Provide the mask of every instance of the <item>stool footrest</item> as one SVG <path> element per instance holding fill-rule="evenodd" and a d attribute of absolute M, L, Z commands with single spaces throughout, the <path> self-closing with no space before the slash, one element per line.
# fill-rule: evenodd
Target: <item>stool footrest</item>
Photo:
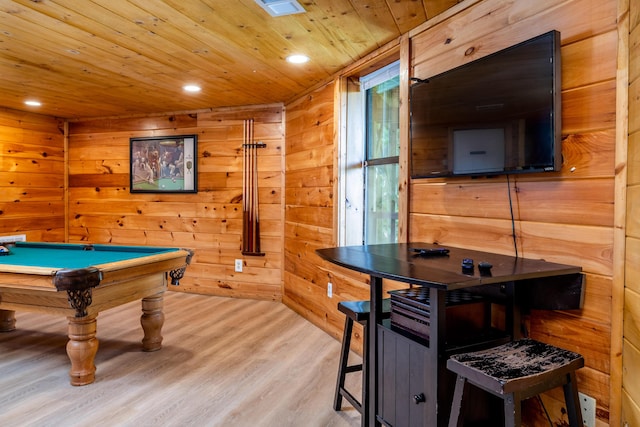
<path fill-rule="evenodd" d="M 358 365 L 354 365 L 348 366 L 344 368 L 344 372 L 347 373 L 358 372 L 363 370 L 363 365 L 361 364 L 356 364 Z"/>

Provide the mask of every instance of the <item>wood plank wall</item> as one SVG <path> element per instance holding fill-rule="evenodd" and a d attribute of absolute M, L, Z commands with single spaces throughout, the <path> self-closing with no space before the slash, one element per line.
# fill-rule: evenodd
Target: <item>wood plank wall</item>
<path fill-rule="evenodd" d="M 334 143 L 333 139 L 334 121 L 334 84 L 329 84 L 288 105 L 286 109 L 285 192 L 285 225 L 283 302 L 318 326 L 338 337 L 342 324 L 335 313 L 334 301 L 326 297 L 326 283 L 331 280 L 330 274 L 318 268 L 320 261 L 314 250 L 335 245 L 334 224 Z M 340 283 L 336 281 L 333 289 L 336 294 L 341 294 Z"/>
<path fill-rule="evenodd" d="M 636 1 L 630 1 L 629 44 L 629 106 L 628 129 L 629 134 L 627 188 L 627 221 L 626 264 L 624 308 L 623 372 L 622 409 L 622 425 L 629 426 L 640 425 L 640 385 L 637 374 L 640 370 L 640 219 L 637 214 L 640 207 L 640 4 Z"/>
<path fill-rule="evenodd" d="M 614 404 L 612 420 L 619 416 L 619 391 L 610 388 L 611 360 L 620 356 L 611 354 L 611 332 L 622 323 L 621 314 L 612 312 L 613 289 L 618 278 L 614 276 L 614 235 L 617 59 L 618 45 L 618 0 L 561 0 L 538 2 L 516 2 L 504 0 L 484 0 L 436 24 L 427 23 L 411 32 L 411 76 L 427 77 L 553 29 L 562 32 L 562 71 L 563 168 L 559 173 L 513 176 L 508 184 L 504 177 L 485 179 L 435 179 L 410 181 L 409 239 L 510 254 L 514 254 L 509 205 L 509 192 L 513 202 L 518 255 L 582 266 L 586 274 L 586 293 L 584 309 L 566 312 L 534 311 L 526 320 L 532 337 L 579 352 L 585 356 L 587 366 L 578 375 L 580 390 L 597 400 L 597 425 L 608 425 L 611 398 Z M 331 171 L 336 165 L 335 133 L 339 123 L 330 119 L 337 97 L 332 84 L 287 105 L 284 302 L 335 336 L 340 337 L 343 316 L 334 309 L 340 299 L 361 299 L 367 297 L 367 278 L 323 262 L 312 252 L 315 248 L 335 244 L 332 214 L 335 200 L 326 194 L 335 188 Z M 562 393 L 557 390 L 544 396 L 545 405 L 555 423 L 562 424 Z M 527 412 L 531 425 L 548 425 L 541 408 L 535 403 Z M 326 296 L 327 281 L 333 282 L 333 299 Z"/>
<path fill-rule="evenodd" d="M 282 105 L 270 105 L 166 116 L 91 120 L 69 123 L 69 242 L 83 242 L 187 247 L 195 250 L 194 259 L 179 287 L 173 290 L 234 297 L 280 300 L 282 276 L 283 146 L 284 138 Z M 129 192 L 129 138 L 197 133 L 198 194 L 145 194 Z M 267 143 L 258 153 L 259 207 L 261 234 L 261 249 L 266 256 L 245 256 L 241 255 L 242 233 L 243 119 L 254 118 L 255 140 Z M 243 273 L 234 272 L 234 259 L 243 259 Z"/>
<path fill-rule="evenodd" d="M 562 100 L 563 168 L 558 174 L 514 175 L 509 183 L 504 177 L 488 179 L 417 180 L 413 182 L 411 197 L 410 239 L 495 251 L 515 255 L 509 197 L 513 203 L 518 255 L 581 266 L 587 275 L 585 309 L 569 312 L 536 311 L 530 317 L 529 332 L 532 337 L 582 353 L 587 366 L 578 373 L 580 390 L 596 399 L 599 419 L 608 420 L 610 395 L 610 343 L 613 318 L 611 303 L 613 286 L 615 153 L 617 46 L 617 0 L 597 2 L 575 0 L 547 2 L 555 6 L 545 8 L 522 2 L 488 1 L 464 11 L 440 27 L 412 36 L 413 76 L 424 78 L 553 29 L 561 32 L 562 54 Z M 561 393 L 553 396 L 562 401 Z"/>
<path fill-rule="evenodd" d="M 65 226 L 65 213 L 64 172 L 65 168 L 64 149 L 64 125 L 62 121 L 51 117 L 5 109 L 0 109 L 0 236 L 25 234 L 28 240 L 37 241 L 44 240 L 59 241 L 64 238 Z"/>

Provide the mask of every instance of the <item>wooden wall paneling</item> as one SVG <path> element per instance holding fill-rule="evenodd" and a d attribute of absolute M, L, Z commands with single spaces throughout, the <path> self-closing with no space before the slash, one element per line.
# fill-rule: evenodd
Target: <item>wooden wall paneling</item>
<path fill-rule="evenodd" d="M 630 82 L 628 95 L 630 100 L 631 99 L 635 101 L 629 103 L 629 132 L 634 133 L 640 130 L 640 107 L 638 104 L 637 99 L 640 98 L 640 79 L 636 78 L 634 81 Z"/>
<path fill-rule="evenodd" d="M 611 276 L 612 270 L 612 233 L 610 228 L 549 223 L 519 222 L 516 226 L 516 231 L 519 256 L 536 259 L 543 258 L 548 261 L 581 265 L 584 271 Z M 437 242 L 441 244 L 480 250 L 489 248 L 493 252 L 515 255 L 512 237 L 512 225 L 510 220 L 495 219 L 480 217 L 462 217 L 433 215 L 425 213 L 411 213 L 411 241 Z"/>
<path fill-rule="evenodd" d="M 607 177 L 613 177 L 615 168 L 615 142 L 616 140 L 615 129 L 607 129 L 602 131 L 570 134 L 563 138 L 562 146 L 563 166 L 560 172 L 561 177 L 583 178 L 609 176 Z"/>
<path fill-rule="evenodd" d="M 628 186 L 627 197 L 627 208 L 630 214 L 627 216 L 627 235 L 629 236 L 640 237 L 640 218 L 636 215 L 630 213 L 638 212 L 638 209 L 640 209 L 640 185 L 636 184 Z"/>
<path fill-rule="evenodd" d="M 555 345 L 573 348 L 585 357 L 585 365 L 595 370 L 608 375 L 610 371 L 610 327 L 607 320 L 594 320 L 567 315 L 563 313 L 546 310 L 534 310 L 531 315 L 531 336 L 535 339 L 540 339 Z M 609 388 L 602 390 L 596 398 L 606 403 L 609 396 Z M 589 330 L 589 334 L 584 334 L 583 330 Z"/>
<path fill-rule="evenodd" d="M 413 194 L 419 193 L 421 197 L 412 197 L 412 209 L 417 212 L 428 212 L 435 214 L 461 216 L 476 216 L 480 214 L 486 218 L 510 219 L 509 196 L 510 190 L 515 220 L 603 226 L 612 226 L 613 205 L 613 183 L 611 179 L 603 178 L 596 178 L 589 180 L 564 180 L 560 182 L 550 179 L 532 181 L 522 180 L 517 176 L 512 176 L 510 186 L 503 177 L 484 180 L 451 180 L 446 182 L 426 180 L 416 181 L 412 188 Z"/>
<path fill-rule="evenodd" d="M 619 250 L 614 237 L 619 169 L 617 128 L 618 52 L 617 1 L 609 0 L 588 11 L 588 2 L 576 0 L 533 4 L 492 1 L 480 3 L 412 38 L 413 75 L 425 78 L 552 29 L 560 30 L 562 37 L 563 85 L 562 89 L 563 167 L 559 173 L 512 176 L 509 188 L 504 178 L 480 179 L 415 180 L 411 182 L 411 201 L 410 240 L 421 240 L 514 254 L 509 205 L 509 190 L 513 207 L 519 255 L 582 266 L 587 275 L 587 294 L 585 309 L 562 314 L 534 312 L 531 316 L 531 334 L 585 353 L 591 374 L 582 376 L 585 389 L 596 394 L 600 420 L 609 421 L 609 403 L 615 404 L 615 383 L 608 381 L 614 350 L 610 352 L 612 328 L 616 321 L 611 308 L 616 265 L 613 254 Z M 563 341 L 561 337 L 569 330 L 579 338 L 573 342 Z M 589 331 L 591 339 L 581 340 Z"/>
<path fill-rule="evenodd" d="M 634 345 L 631 341 L 624 340 L 622 358 L 624 361 L 624 367 L 622 374 L 623 390 L 628 400 L 623 407 L 624 417 L 622 421 L 627 423 L 628 426 L 633 426 L 633 420 L 639 419 L 637 410 L 640 399 L 640 382 L 637 381 L 637 372 L 636 367 L 640 366 L 640 348 Z"/>
<path fill-rule="evenodd" d="M 120 115 L 118 117 L 70 120 L 71 128 L 74 134 L 79 135 L 84 135 L 85 138 L 109 138 L 111 133 L 124 132 L 132 133 L 132 136 L 139 136 L 139 131 L 147 131 L 170 130 L 182 128 L 195 128 L 198 124 L 198 112 L 188 114 L 186 113 L 163 115 L 158 114 L 145 116 L 137 115 L 128 117 Z"/>
<path fill-rule="evenodd" d="M 65 230 L 64 175 L 65 177 L 63 122 L 55 118 L 1 108 L 0 113 L 0 235 L 26 234 L 27 240 L 35 241 L 48 240 L 60 241 L 64 239 Z"/>
<path fill-rule="evenodd" d="M 630 290 L 640 294 L 640 236 L 628 236 L 626 244 L 626 253 L 625 262 L 626 266 L 625 277 L 625 286 L 626 290 Z M 640 341 L 639 343 L 638 342 L 640 348 Z"/>
<path fill-rule="evenodd" d="M 588 319 L 602 322 L 612 318 L 612 277 L 600 275 L 585 273 L 585 297 L 583 308 L 579 310 L 573 310 L 564 312 L 567 314 L 583 317 Z"/>
<path fill-rule="evenodd" d="M 612 30 L 601 34 L 597 34 L 592 37 L 582 39 L 562 46 L 562 80 L 561 87 L 565 90 L 581 87 L 592 82 L 598 82 L 610 79 L 616 74 L 617 67 L 616 54 L 618 43 L 618 33 L 614 28 Z M 580 65 L 585 62 L 592 63 L 592 67 L 584 67 Z"/>
<path fill-rule="evenodd" d="M 69 175 L 71 203 L 69 216 L 70 240 L 186 247 L 196 251 L 188 274 L 176 290 L 225 296 L 280 300 L 282 281 L 282 207 L 283 190 L 282 151 L 284 140 L 281 104 L 240 108 L 227 108 L 199 113 L 136 118 L 132 117 L 97 119 L 70 123 L 70 158 Z M 198 194 L 129 193 L 129 137 L 178 135 L 198 134 Z M 242 119 L 255 117 L 255 137 L 268 145 L 259 155 L 258 165 L 262 245 L 265 257 L 245 257 L 241 255 L 242 215 Z M 234 272 L 234 259 L 243 259 L 243 273 Z"/>
<path fill-rule="evenodd" d="M 629 86 L 630 66 L 629 62 L 630 52 L 630 7 L 632 2 L 628 0 L 619 0 L 617 12 L 619 17 L 617 26 L 618 30 L 616 107 L 618 114 L 616 118 L 616 132 L 615 195 L 617 201 L 614 213 L 614 271 L 612 293 L 611 376 L 611 391 L 610 398 L 611 416 L 609 421 L 613 425 L 622 425 L 622 393 L 625 379 L 624 374 L 624 343 L 626 252 L 627 219 L 630 214 L 627 204 L 628 196 L 628 175 L 627 168 L 629 156 L 629 125 L 630 97 Z"/>
<path fill-rule="evenodd" d="M 315 253 L 315 249 L 335 245 L 335 208 L 334 184 L 336 177 L 337 149 L 334 145 L 335 129 L 334 119 L 335 103 L 340 101 L 335 96 L 337 82 L 325 86 L 300 98 L 286 107 L 286 164 L 284 268 L 285 272 L 283 302 L 335 337 L 340 337 L 345 317 L 337 311 L 337 303 L 342 299 L 365 298 L 367 291 L 362 276 L 335 274 L 332 267 L 327 267 Z M 331 281 L 333 285 L 333 298 L 327 297 L 326 286 Z M 354 346 L 361 342 L 361 336 L 354 332 Z"/>
<path fill-rule="evenodd" d="M 640 407 L 623 388 L 622 395 L 622 410 L 621 417 L 628 426 L 640 425 Z"/>
<path fill-rule="evenodd" d="M 318 286 L 309 286 L 307 281 L 285 270 L 284 275 L 284 279 L 288 286 L 283 297 L 283 302 L 290 308 L 317 326 L 333 336 L 337 338 L 339 335 L 345 319 L 336 310 L 331 308 L 335 305 L 327 299 L 325 289 Z M 330 315 L 324 315 L 328 312 L 335 313 Z"/>
<path fill-rule="evenodd" d="M 62 148 L 57 142 L 59 140 L 51 135 L 63 135 L 64 121 L 55 117 L 37 114 L 0 107 L 0 134 L 7 133 L 18 135 L 31 134 L 35 137 L 36 135 L 56 143 L 52 144 L 51 148 L 60 150 Z M 23 139 L 18 138 L 17 140 L 24 143 Z"/>
<path fill-rule="evenodd" d="M 640 293 L 633 289 L 627 288 L 625 291 L 625 308 L 624 337 L 625 341 L 634 346 L 640 348 Z M 631 364 L 626 367 L 632 368 Z M 640 396 L 633 396 L 637 398 Z"/>
<path fill-rule="evenodd" d="M 563 135 L 611 128 L 615 128 L 616 120 L 615 108 L 616 104 L 616 80 L 610 80 L 600 83 L 595 83 L 589 86 L 577 89 L 562 92 L 562 128 Z"/>
<path fill-rule="evenodd" d="M 571 225 L 548 223 L 523 222 L 521 225 L 523 245 L 522 256 L 532 258 L 541 259 L 568 264 L 576 264 L 582 266 L 584 272 L 608 275 L 612 275 L 613 250 L 613 237 L 611 228 L 603 227 L 595 227 L 581 224 Z"/>
<path fill-rule="evenodd" d="M 640 132 L 635 132 L 629 134 L 628 160 L 627 177 L 629 185 L 636 185 L 640 184 Z"/>
<path fill-rule="evenodd" d="M 457 14 L 454 19 L 450 19 L 423 33 L 417 34 L 412 38 L 412 58 L 413 76 L 426 78 L 520 42 L 554 29 L 561 31 L 563 44 L 576 41 L 616 29 L 616 0 L 607 0 L 594 5 L 588 0 L 557 1 L 553 0 L 534 4 L 522 2 L 512 3 L 506 0 L 484 1 Z"/>

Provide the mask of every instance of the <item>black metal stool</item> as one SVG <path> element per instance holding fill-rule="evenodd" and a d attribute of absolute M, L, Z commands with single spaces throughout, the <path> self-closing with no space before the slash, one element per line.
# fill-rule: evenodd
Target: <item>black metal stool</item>
<path fill-rule="evenodd" d="M 449 422 L 449 427 L 462 427 L 464 422 L 464 396 L 468 390 L 469 383 L 503 399 L 504 405 L 505 426 L 516 427 L 521 425 L 521 401 L 561 385 L 563 386 L 566 407 L 571 427 L 583 427 L 583 422 L 579 402 L 575 371 L 584 366 L 584 358 L 579 354 L 530 339 L 523 339 L 481 351 L 453 355 L 447 362 L 447 368 L 457 374 L 456 383 Z"/>
<path fill-rule="evenodd" d="M 367 328 L 370 312 L 370 301 L 343 301 L 338 304 L 338 310 L 342 312 L 346 315 L 342 344 L 337 382 L 334 401 L 334 410 L 338 411 L 341 410 L 343 396 L 362 416 L 363 410 L 363 405 L 366 400 L 368 385 L 367 379 L 363 374 L 362 383 L 362 397 L 360 401 L 344 387 L 347 372 L 348 373 L 363 371 L 365 366 L 368 354 L 368 335 Z M 360 323 L 363 327 L 363 364 L 348 365 L 348 359 L 350 351 L 351 338 L 354 321 Z M 382 319 L 390 318 L 390 300 L 384 298 L 382 308 Z"/>

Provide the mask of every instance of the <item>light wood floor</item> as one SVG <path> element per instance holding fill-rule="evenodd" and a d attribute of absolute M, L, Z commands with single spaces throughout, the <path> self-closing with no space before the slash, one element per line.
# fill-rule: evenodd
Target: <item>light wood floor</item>
<path fill-rule="evenodd" d="M 333 412 L 332 405 L 340 343 L 280 303 L 226 298 L 169 292 L 165 298 L 165 318 L 163 349 L 152 353 L 141 352 L 140 303 L 136 302 L 101 313 L 98 317 L 98 337 L 100 345 L 96 359 L 96 383 L 80 387 L 70 386 L 68 378 L 69 362 L 65 351 L 67 326 L 65 318 L 35 313 L 16 313 L 18 330 L 0 334 L 0 426 L 133 426 L 359 426 L 361 417 L 346 401 L 342 412 Z M 353 382 L 357 388 L 358 378 L 352 378 Z"/>

